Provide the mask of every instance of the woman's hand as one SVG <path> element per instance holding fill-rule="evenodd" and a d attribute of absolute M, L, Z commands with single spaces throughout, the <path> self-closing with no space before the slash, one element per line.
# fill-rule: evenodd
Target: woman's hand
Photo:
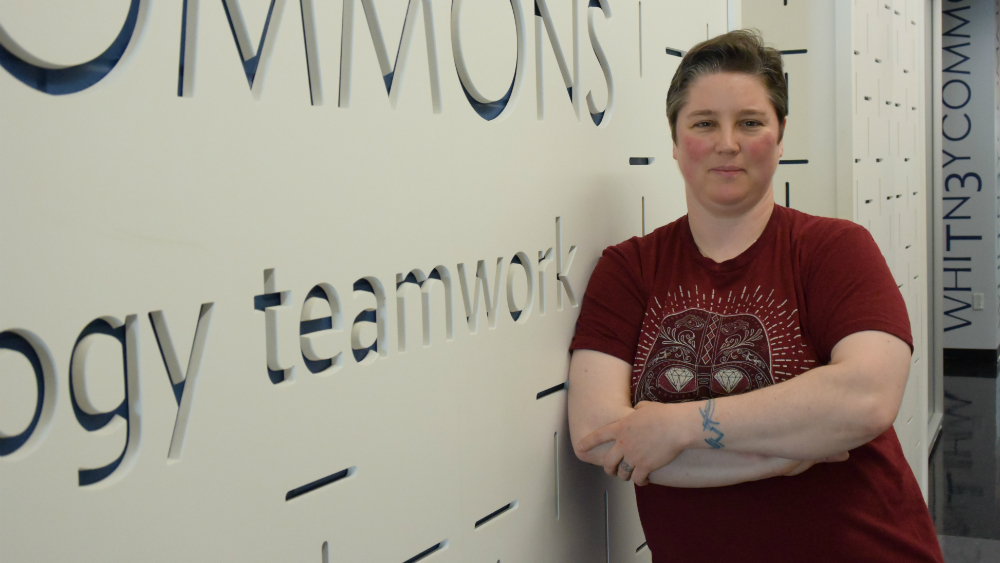
<path fill-rule="evenodd" d="M 632 480 L 639 486 L 647 485 L 649 474 L 673 461 L 687 446 L 686 437 L 688 433 L 681 432 L 679 428 L 692 427 L 698 424 L 697 413 L 691 416 L 689 404 L 663 404 L 643 401 L 635 405 L 635 410 L 628 415 L 591 433 L 579 443 L 578 448 L 581 453 L 589 451 L 602 444 L 613 441 L 615 445 L 605 454 L 602 465 L 608 475 L 617 476 L 624 481 Z M 690 420 L 682 422 L 685 417 Z"/>
<path fill-rule="evenodd" d="M 814 465 L 818 463 L 825 463 L 842 462 L 849 459 L 849 452 L 843 452 L 842 453 L 819 460 L 785 460 L 781 458 L 772 458 L 779 461 L 779 466 L 777 472 L 777 476 L 795 476 L 801 474 Z"/>

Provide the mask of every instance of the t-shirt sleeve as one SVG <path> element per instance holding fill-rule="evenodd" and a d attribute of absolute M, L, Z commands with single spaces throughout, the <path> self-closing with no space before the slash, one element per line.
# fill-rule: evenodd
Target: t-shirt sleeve
<path fill-rule="evenodd" d="M 896 336 L 913 348 L 910 326 L 906 305 L 882 254 L 869 232 L 860 226 L 848 223 L 847 226 L 824 234 L 817 248 L 809 259 L 808 274 L 804 286 L 805 300 L 808 313 L 807 329 L 822 361 L 828 363 L 833 348 L 841 339 L 856 332 L 872 330 L 881 331 Z"/>
<path fill-rule="evenodd" d="M 637 239 L 631 239 L 621 244 L 607 248 L 603 253 L 588 283 L 577 322 L 575 334 L 570 345 L 570 350 L 587 349 L 604 353 L 621 359 L 629 364 L 633 363 L 645 312 L 645 298 L 642 283 Z"/>

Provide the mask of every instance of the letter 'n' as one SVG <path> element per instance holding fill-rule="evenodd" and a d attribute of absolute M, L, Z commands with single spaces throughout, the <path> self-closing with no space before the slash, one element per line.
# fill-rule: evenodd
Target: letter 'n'
<path fill-rule="evenodd" d="M 544 64 L 543 33 L 547 33 L 551 47 L 576 116 L 579 121 L 581 114 L 581 99 L 578 95 L 580 80 L 579 11 L 577 0 L 573 0 L 572 4 L 573 16 L 572 22 L 573 28 L 573 69 L 571 74 L 558 37 L 546 0 L 534 0 L 535 28 L 536 82 L 537 117 L 541 121 L 544 117 Z"/>
<path fill-rule="evenodd" d="M 366 19 L 392 109 L 396 108 L 401 88 L 401 84 L 417 21 L 418 9 L 422 12 L 427 53 L 433 113 L 441 113 L 442 108 L 432 8 L 430 0 L 409 0 L 407 11 L 395 61 L 390 67 L 388 52 L 376 11 L 372 0 L 360 0 Z M 344 0 L 342 26 L 341 67 L 339 106 L 345 108 L 350 106 L 353 53 L 353 40 L 356 0 Z"/>

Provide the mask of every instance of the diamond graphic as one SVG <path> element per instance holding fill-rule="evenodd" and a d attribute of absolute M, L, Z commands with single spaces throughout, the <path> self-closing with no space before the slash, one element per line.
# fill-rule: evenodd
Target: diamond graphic
<path fill-rule="evenodd" d="M 672 367 L 663 374 L 677 391 L 681 391 L 694 377 L 694 373 L 690 370 L 680 367 Z"/>
<path fill-rule="evenodd" d="M 731 393 L 734 388 L 740 383 L 744 376 L 739 370 L 732 368 L 725 368 L 716 372 L 714 375 L 715 380 L 724 388 L 727 393 Z"/>
<path fill-rule="evenodd" d="M 766 329 L 760 319 L 749 313 L 722 315 L 699 309 L 688 309 L 662 317 L 654 345 L 649 350 L 639 380 L 633 383 L 632 396 L 635 403 L 644 400 L 667 403 L 681 400 L 706 399 L 713 396 L 739 393 L 772 385 L 774 381 L 771 375 L 771 354 Z"/>

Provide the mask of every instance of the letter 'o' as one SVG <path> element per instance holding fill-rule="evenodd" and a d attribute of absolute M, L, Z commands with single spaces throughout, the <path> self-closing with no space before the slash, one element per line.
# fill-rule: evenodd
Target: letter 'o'
<path fill-rule="evenodd" d="M 474 86 L 468 73 L 461 47 L 459 27 L 459 22 L 462 0 L 454 0 L 452 4 L 451 17 L 451 28 L 453 55 L 460 83 L 467 99 L 473 108 L 483 119 L 490 121 L 510 112 L 516 103 L 520 90 L 524 68 L 524 60 L 526 48 L 526 40 L 524 32 L 524 15 L 519 0 L 510 0 L 515 22 L 517 47 L 517 57 L 514 76 L 510 87 L 504 97 L 494 101 L 487 100 Z"/>
<path fill-rule="evenodd" d="M 21 82 L 34 89 L 48 94 L 57 95 L 73 94 L 91 87 L 106 77 L 121 59 L 135 31 L 142 0 L 132 0 L 122 29 L 107 49 L 93 60 L 77 65 L 61 68 L 45 68 L 23 60 L 0 43 L 0 66 Z"/>
<path fill-rule="evenodd" d="M 0 332 L 0 349 L 5 349 L 23 355 L 29 362 L 33 369 L 37 387 L 37 396 L 35 409 L 31 421 L 25 430 L 14 436 L 0 436 L 0 457 L 7 456 L 19 451 L 23 454 L 29 453 L 43 438 L 51 421 L 56 400 L 55 385 L 56 381 L 55 366 L 50 352 L 41 339 L 29 331 L 17 329 Z"/>

